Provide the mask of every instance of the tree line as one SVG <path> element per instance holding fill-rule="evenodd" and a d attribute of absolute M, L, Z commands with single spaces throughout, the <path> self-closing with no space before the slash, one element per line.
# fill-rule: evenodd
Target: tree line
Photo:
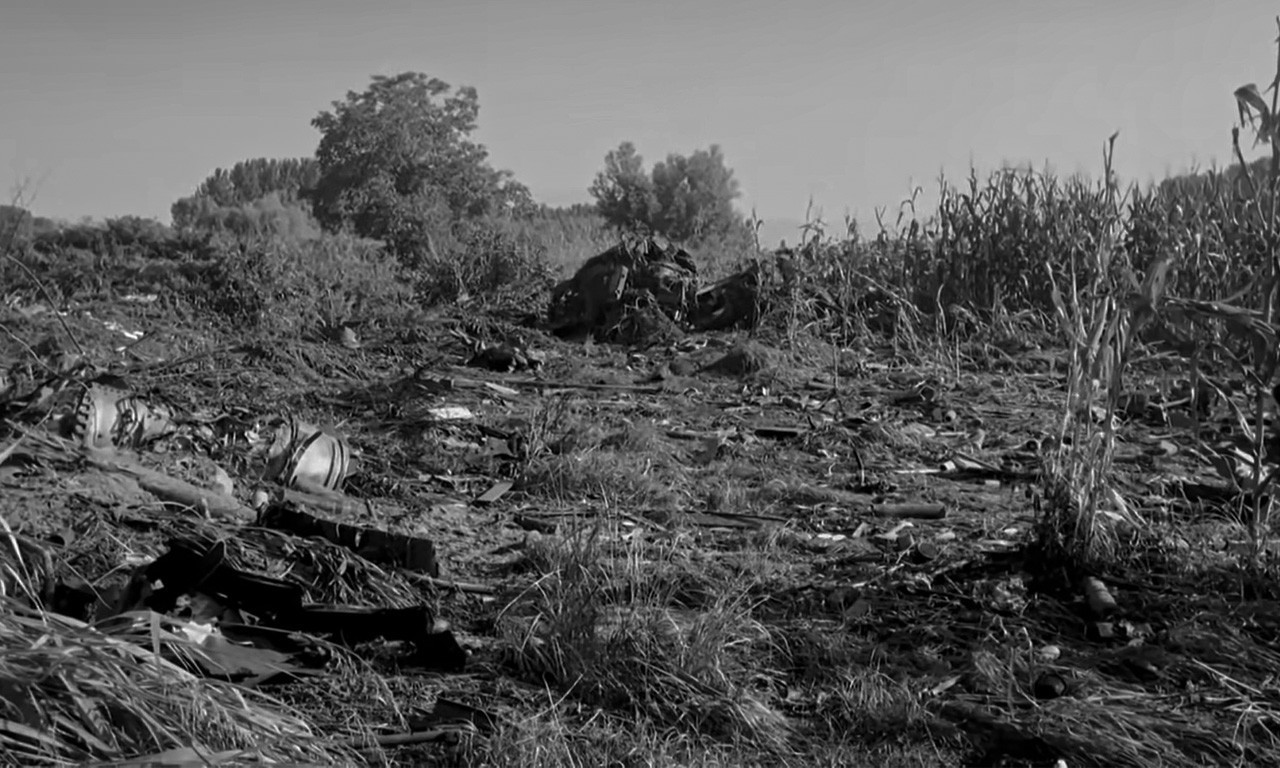
<path fill-rule="evenodd" d="M 252 158 L 216 170 L 170 207 L 173 228 L 180 232 L 228 232 L 239 235 L 266 234 L 313 236 L 325 232 L 345 232 L 383 242 L 393 254 L 406 255 L 432 250 L 439 238 L 462 222 L 589 217 L 619 231 L 652 233 L 691 243 L 726 234 L 743 221 L 732 205 L 739 194 L 738 183 L 718 146 L 684 155 L 673 153 L 647 170 L 633 143 L 624 142 L 604 158 L 604 166 L 587 189 L 594 203 L 555 208 L 538 204 L 511 171 L 493 168 L 487 148 L 474 139 L 479 117 L 479 96 L 473 87 L 455 87 L 416 71 L 391 76 L 375 75 L 366 89 L 348 93 L 310 121 L 320 136 L 314 156 L 298 158 Z M 0 221 L 17 221 L 20 234 L 30 236 L 34 231 L 31 220 L 11 211 L 0 211 Z M 138 232 L 148 227 L 137 221 L 117 221 L 114 228 Z M 54 225 L 45 221 L 42 232 Z"/>

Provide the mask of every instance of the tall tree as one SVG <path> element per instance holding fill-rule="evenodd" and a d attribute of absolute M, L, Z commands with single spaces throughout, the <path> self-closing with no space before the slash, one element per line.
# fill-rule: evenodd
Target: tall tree
<path fill-rule="evenodd" d="M 605 167 L 596 177 L 588 191 L 595 198 L 597 211 L 610 225 L 623 230 L 650 229 L 653 224 L 658 205 L 653 181 L 644 169 L 644 162 L 632 142 L 622 142 L 618 148 L 607 153 L 605 157 Z"/>
<path fill-rule="evenodd" d="M 687 156 L 672 153 L 646 173 L 640 156 L 631 142 L 625 142 L 606 155 L 604 169 L 598 174 L 589 191 L 596 201 L 597 210 L 610 225 L 623 230 L 644 229 L 681 241 L 694 241 L 723 234 L 742 222 L 742 216 L 733 208 L 733 201 L 740 195 L 738 183 L 717 144 Z"/>
<path fill-rule="evenodd" d="M 740 194 L 738 183 L 725 161 L 719 146 L 712 144 L 708 150 L 698 150 L 687 157 L 671 153 L 665 162 L 657 163 L 652 171 L 653 183 L 658 205 L 656 228 L 675 239 L 684 240 L 723 235 L 732 227 L 741 222 L 741 216 L 734 210 L 733 202 Z"/>
<path fill-rule="evenodd" d="M 470 138 L 477 126 L 479 107 L 477 91 L 470 87 L 453 88 L 442 81 L 420 73 L 408 72 L 393 76 L 375 76 L 365 92 L 349 92 L 344 101 L 336 102 L 311 122 L 322 134 L 316 155 L 321 173 L 310 197 L 317 220 L 328 229 L 351 228 L 363 236 L 389 240 L 398 251 L 418 247 L 425 232 L 451 220 L 475 217 L 527 207 L 532 203 L 527 189 L 513 180 L 511 172 L 495 170 L 489 165 L 487 148 Z"/>

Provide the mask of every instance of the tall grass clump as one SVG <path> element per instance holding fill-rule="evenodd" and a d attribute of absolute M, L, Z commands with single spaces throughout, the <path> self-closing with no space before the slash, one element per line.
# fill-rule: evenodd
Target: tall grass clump
<path fill-rule="evenodd" d="M 503 221 L 503 230 L 527 241 L 539 244 L 544 250 L 548 266 L 562 276 L 570 275 L 585 261 L 617 244 L 617 236 L 592 205 L 580 204 L 562 208 L 541 207 L 530 215 Z"/>
<path fill-rule="evenodd" d="M 548 248 L 539 235 L 513 220 L 494 220 L 458 221 L 452 228 L 451 235 L 437 249 L 417 254 L 407 266 L 420 304 L 430 305 L 477 300 L 488 302 L 528 304 L 531 299 L 546 294 L 554 283 L 555 273 L 548 259 Z"/>
<path fill-rule="evenodd" d="M 45 234 L 20 245 L 21 250 L 0 266 L 0 278 L 8 291 L 33 300 L 49 295 L 62 307 L 97 301 L 117 301 L 128 295 L 154 294 L 160 307 L 181 317 L 198 316 L 242 330 L 288 333 L 350 321 L 390 322 L 406 309 L 413 294 L 379 243 L 339 234 L 305 239 L 279 235 L 242 235 L 188 231 L 175 232 L 163 227 L 126 226 L 113 220 L 102 226 L 83 225 Z"/>
<path fill-rule="evenodd" d="M 173 233 L 164 228 L 128 229 L 111 220 L 104 225 L 79 225 L 41 233 L 32 238 L 10 242 L 10 257 L 0 264 L 0 281 L 6 291 L 31 299 L 50 297 L 62 306 L 89 299 L 113 299 L 133 293 L 158 292 L 164 297 L 172 294 L 172 282 L 182 263 L 207 261 L 215 257 L 217 249 L 209 237 L 191 233 Z"/>
<path fill-rule="evenodd" d="M 528 553 L 528 561 L 540 575 L 524 597 L 507 608 L 502 630 L 513 649 L 513 663 L 525 673 L 549 683 L 567 698 L 626 717 L 637 718 L 660 730 L 670 729 L 726 744 L 751 744 L 763 749 L 784 749 L 791 731 L 788 721 L 772 707 L 770 685 L 779 673 L 766 667 L 773 641 L 767 628 L 752 617 L 754 600 L 742 589 L 723 584 L 699 606 L 684 606 L 671 580 L 662 577 L 664 563 L 675 555 L 673 550 L 634 541 L 619 543 L 600 526 L 559 539 L 540 539 Z"/>
<path fill-rule="evenodd" d="M 884 233 L 874 241 L 862 240 L 853 217 L 845 217 L 842 232 L 831 229 L 810 203 L 797 248 L 777 252 L 774 259 L 760 258 L 758 251 L 752 259 L 765 287 L 758 311 L 761 330 L 783 335 L 792 346 L 802 337 L 828 339 L 846 345 L 874 336 L 914 345 L 920 314 L 901 287 L 909 282 L 902 272 L 903 250 L 922 247 L 924 230 L 917 225 L 901 236 Z"/>
<path fill-rule="evenodd" d="M 413 293 L 401 278 L 394 260 L 385 254 L 378 243 L 344 235 L 326 235 L 308 242 L 275 237 L 226 240 L 208 260 L 181 262 L 176 275 L 182 282 L 172 288 L 196 308 L 237 327 L 271 333 L 293 333 L 350 322 L 373 324 L 391 322 L 407 310 Z"/>

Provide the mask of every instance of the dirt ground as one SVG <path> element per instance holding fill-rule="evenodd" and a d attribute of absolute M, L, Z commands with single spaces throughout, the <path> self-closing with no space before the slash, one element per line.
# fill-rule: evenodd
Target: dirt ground
<path fill-rule="evenodd" d="M 326 733 L 387 735 L 432 732 L 422 720 L 439 699 L 482 710 L 469 726 L 363 749 L 371 764 L 563 764 L 554 755 L 577 754 L 575 764 L 911 765 L 1262 765 L 1275 750 L 1278 605 L 1271 584 L 1246 578 L 1234 563 L 1244 529 L 1206 495 L 1188 500 L 1187 488 L 1213 488 L 1212 474 L 1158 408 L 1136 409 L 1122 423 L 1116 485 L 1151 527 L 1128 534 L 1129 558 L 1101 577 L 1117 604 L 1107 616 L 1091 612 L 1075 574 L 1049 568 L 1033 548 L 1044 458 L 1057 434 L 1064 395 L 1062 356 L 1039 349 L 852 347 L 786 334 L 705 333 L 641 350 L 561 339 L 499 321 L 440 314 L 418 327 L 362 331 L 358 349 L 325 338 L 246 338 L 183 326 L 158 307 L 117 302 L 59 319 L 48 312 L 10 310 L 0 361 L 32 364 L 31 378 L 16 381 L 5 417 L 33 433 L 52 428 L 13 407 L 13 396 L 74 360 L 68 329 L 92 362 L 203 424 L 233 416 L 247 424 L 288 410 L 346 435 L 356 456 L 344 493 L 363 503 L 366 524 L 411 531 L 434 542 L 440 575 L 432 578 L 390 567 L 352 566 L 345 601 L 371 605 L 425 602 L 448 623 L 469 658 L 462 672 L 419 668 L 365 648 L 361 674 L 321 673 L 262 688 L 300 711 Z M 165 551 L 167 540 L 197 528 L 261 549 L 262 535 L 225 521 L 201 520 L 99 467 L 34 455 L 0 465 L 0 496 L 8 525 L 48 546 L 57 571 L 103 589 Z M 658 610 L 689 633 L 701 616 L 733 616 L 738 625 L 715 674 L 685 664 L 696 642 L 646 654 L 688 674 L 671 691 L 706 689 L 706 701 L 749 698 L 760 711 L 758 719 L 681 712 L 679 694 L 620 693 L 628 673 L 591 666 L 615 663 L 609 615 L 635 633 L 652 629 L 615 616 L 641 608 Z M 261 460 L 232 438 L 194 439 L 190 427 L 141 450 L 138 463 L 205 488 L 224 470 L 246 505 L 259 483 Z M 586 552 L 595 561 L 592 618 L 601 655 L 574 662 L 557 611 L 572 605 L 566 569 Z M 546 360 L 537 370 L 496 371 L 473 365 L 464 337 L 495 343 L 515 337 Z M 512 486 L 493 502 L 477 500 L 504 480 Z M 1169 390 L 1154 373 L 1134 384 Z M 109 324 L 148 334 L 133 342 Z"/>

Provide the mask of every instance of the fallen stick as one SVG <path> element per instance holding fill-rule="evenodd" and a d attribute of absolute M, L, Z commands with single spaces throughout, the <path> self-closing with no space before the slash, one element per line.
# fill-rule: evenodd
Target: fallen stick
<path fill-rule="evenodd" d="M 662 394 L 661 386 L 648 385 L 591 383 L 581 382 L 546 381 L 535 379 L 506 379 L 501 382 L 500 386 L 564 390 L 609 391 L 628 392 L 644 394 Z M 470 387 L 483 386 L 491 382 L 476 379 L 454 378 L 454 382 L 456 386 Z"/>
<path fill-rule="evenodd" d="M 7 446 L 2 450 L 0 450 L 0 465 L 2 465 L 16 449 L 22 441 L 22 436 L 19 436 L 14 442 Z"/>
<path fill-rule="evenodd" d="M 258 523 L 267 527 L 288 531 L 304 537 L 317 536 L 350 550 L 374 562 L 393 565 L 406 570 L 435 575 L 439 572 L 434 542 L 415 532 L 371 527 L 367 525 L 339 521 L 359 518 L 358 500 L 348 499 L 343 503 L 286 488 L 283 495 L 288 504 L 270 504 L 263 511 Z M 331 514 L 329 509 L 345 506 L 352 514 Z"/>
<path fill-rule="evenodd" d="M 935 520 L 945 519 L 947 512 L 946 504 L 938 503 L 905 503 L 901 504 L 880 504 L 871 506 L 873 514 L 884 517 Z"/>
<path fill-rule="evenodd" d="M 135 479 L 138 486 L 161 499 L 203 512 L 214 517 L 250 522 L 256 519 L 258 513 L 234 498 L 213 490 L 202 488 L 151 469 L 136 464 L 109 450 L 85 449 L 84 454 L 91 465 L 103 470 L 127 475 Z"/>

